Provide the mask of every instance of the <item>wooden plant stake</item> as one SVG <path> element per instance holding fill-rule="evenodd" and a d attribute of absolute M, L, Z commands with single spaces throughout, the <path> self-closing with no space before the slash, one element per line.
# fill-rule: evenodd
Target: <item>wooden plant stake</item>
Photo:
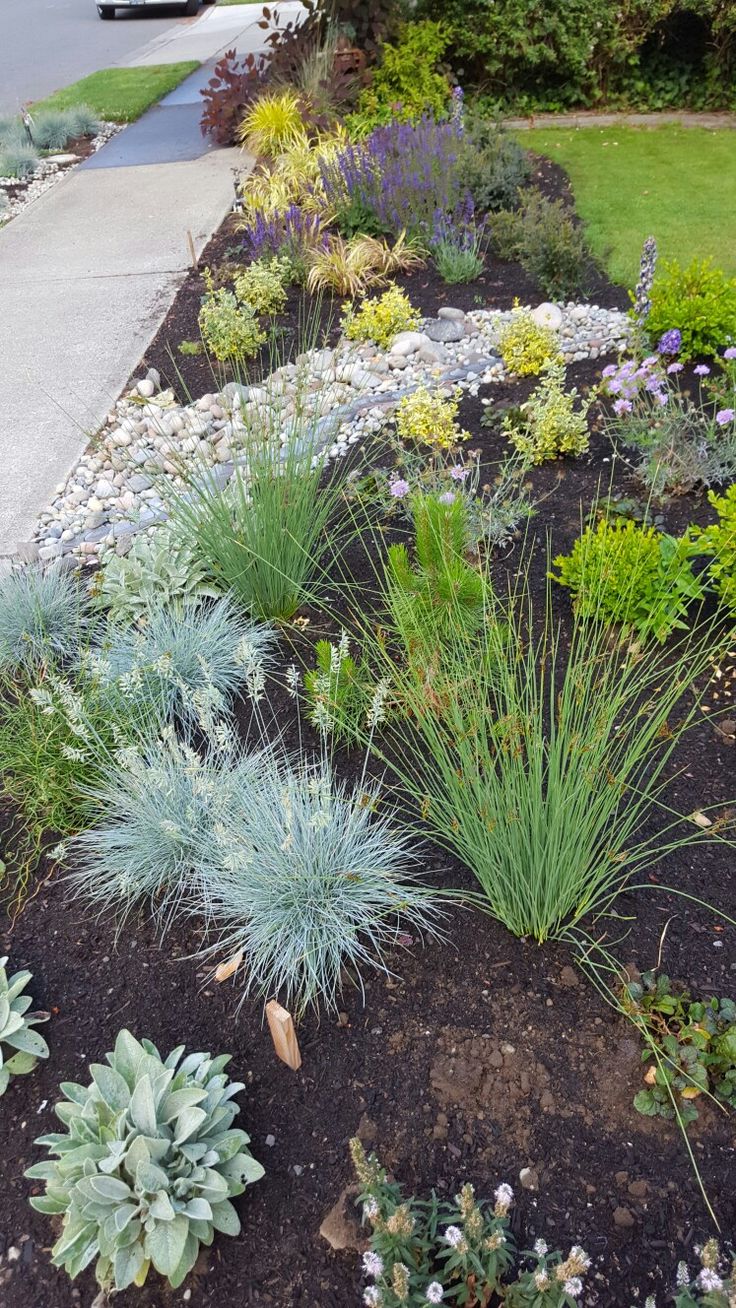
<path fill-rule="evenodd" d="M 293 1070 L 298 1070 L 301 1065 L 302 1061 L 292 1017 L 276 1000 L 270 1000 L 266 1006 L 266 1014 L 270 1032 L 277 1056 Z"/>
<path fill-rule="evenodd" d="M 197 269 L 198 265 L 198 261 L 191 231 L 187 229 L 187 240 L 191 263 L 193 269 Z"/>

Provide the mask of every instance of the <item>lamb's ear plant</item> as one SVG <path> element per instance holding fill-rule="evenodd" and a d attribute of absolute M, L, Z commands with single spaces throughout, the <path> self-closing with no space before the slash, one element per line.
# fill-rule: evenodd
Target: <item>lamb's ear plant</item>
<path fill-rule="evenodd" d="M 248 1134 L 232 1126 L 239 1109 L 232 1099 L 245 1086 L 227 1079 L 228 1055 L 184 1054 L 184 1045 L 174 1049 L 164 1061 L 150 1040 L 139 1041 L 123 1029 L 103 1064 L 91 1064 L 89 1085 L 65 1081 L 60 1087 L 64 1097 L 54 1110 L 67 1130 L 42 1136 L 35 1143 L 46 1146 L 53 1157 L 28 1169 L 25 1176 L 45 1182 L 45 1193 L 30 1200 L 36 1210 L 61 1219 L 61 1233 L 53 1248 L 52 1262 L 74 1278 L 95 1260 L 95 1277 L 104 1291 L 144 1285 L 151 1267 L 177 1288 L 193 1268 L 201 1245 L 211 1245 L 216 1233 L 238 1236 L 241 1222 L 231 1200 L 264 1175 L 264 1168 L 250 1155 Z"/>
<path fill-rule="evenodd" d="M 107 610 L 111 620 L 120 623 L 144 621 L 149 608 L 158 603 L 171 608 L 207 598 L 217 598 L 219 592 L 190 539 L 173 524 L 166 523 L 157 527 L 151 535 L 144 533 L 137 537 L 126 556 L 112 555 L 106 559 L 93 580 L 93 598 L 96 604 Z"/>
<path fill-rule="evenodd" d="M 30 971 L 20 971 L 8 977 L 7 970 L 8 958 L 4 957 L 0 959 L 0 1097 L 4 1094 L 12 1077 L 29 1073 L 35 1068 L 38 1059 L 50 1056 L 47 1042 L 32 1027 L 49 1020 L 49 1013 L 40 1011 L 28 1011 L 32 1003 L 32 997 L 24 992 L 31 977 Z"/>

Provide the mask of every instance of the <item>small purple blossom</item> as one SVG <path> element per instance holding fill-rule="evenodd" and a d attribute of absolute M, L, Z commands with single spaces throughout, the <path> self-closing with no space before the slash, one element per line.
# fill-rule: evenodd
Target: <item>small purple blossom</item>
<path fill-rule="evenodd" d="M 724 426 L 733 421 L 736 414 L 733 408 L 726 408 L 717 412 L 715 416 L 715 420 L 718 425 Z"/>
<path fill-rule="evenodd" d="M 629 400 L 624 398 L 620 398 L 613 404 L 613 410 L 617 416 L 621 416 L 626 413 L 630 413 L 632 410 L 632 402 Z"/>
<path fill-rule="evenodd" d="M 675 328 L 667 331 L 660 337 L 657 348 L 659 354 L 677 354 L 681 348 L 682 340 L 682 335 L 679 329 Z"/>
<path fill-rule="evenodd" d="M 617 370 L 617 365 L 613 364 L 609 364 L 603 369 L 602 374 L 602 378 L 608 378 L 612 377 L 616 374 Z"/>
<path fill-rule="evenodd" d="M 456 481 L 464 482 L 469 474 L 469 469 L 464 467 L 461 465 L 455 465 L 450 470 L 449 474 L 452 479 Z"/>
<path fill-rule="evenodd" d="M 457 498 L 455 493 L 451 491 L 448 491 L 441 494 L 438 498 L 439 503 L 449 506 L 453 504 Z"/>
<path fill-rule="evenodd" d="M 665 407 L 669 402 L 669 396 L 666 392 L 658 391 L 655 395 L 655 400 L 661 407 Z"/>
<path fill-rule="evenodd" d="M 695 375 L 700 376 L 705 376 L 709 375 L 711 371 L 708 365 L 702 364 L 698 364 L 694 369 Z"/>
<path fill-rule="evenodd" d="M 736 360 L 736 346 L 730 346 L 724 351 L 723 358 L 730 361 Z"/>
<path fill-rule="evenodd" d="M 405 479 L 397 479 L 389 484 L 389 492 L 394 498 L 401 499 L 405 497 L 410 491 L 410 485 Z"/>
<path fill-rule="evenodd" d="M 668 374 L 672 375 L 680 372 L 684 370 L 684 365 L 679 362 L 673 362 L 667 366 L 666 370 Z"/>

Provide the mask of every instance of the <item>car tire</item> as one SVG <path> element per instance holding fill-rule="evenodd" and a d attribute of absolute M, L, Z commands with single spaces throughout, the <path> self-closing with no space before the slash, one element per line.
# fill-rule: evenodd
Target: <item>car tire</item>
<path fill-rule="evenodd" d="M 198 13 L 200 5 L 200 0 L 187 0 L 183 8 L 183 12 L 185 16 L 193 16 Z"/>
<path fill-rule="evenodd" d="M 117 14 L 114 6 L 106 5 L 98 5 L 98 14 L 101 20 L 113 20 Z"/>

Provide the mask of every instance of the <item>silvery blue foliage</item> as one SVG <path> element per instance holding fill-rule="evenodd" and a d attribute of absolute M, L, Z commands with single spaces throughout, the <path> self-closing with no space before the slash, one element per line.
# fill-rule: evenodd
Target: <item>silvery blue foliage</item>
<path fill-rule="evenodd" d="M 75 577 L 54 567 L 44 570 L 33 565 L 14 570 L 0 580 L 0 671 L 13 672 L 21 668 L 36 669 L 49 659 L 63 663 L 75 656 L 90 634 L 90 620 L 84 597 Z"/>

